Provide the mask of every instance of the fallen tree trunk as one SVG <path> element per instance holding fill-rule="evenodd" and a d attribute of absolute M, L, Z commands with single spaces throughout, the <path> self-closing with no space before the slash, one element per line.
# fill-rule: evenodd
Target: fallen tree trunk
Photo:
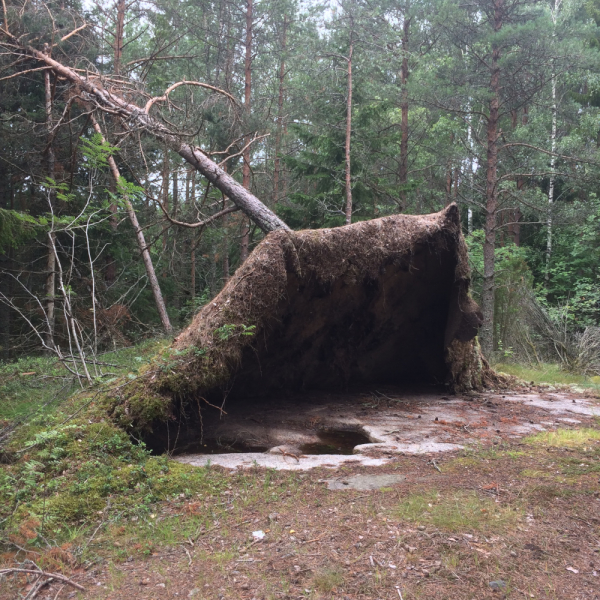
<path fill-rule="evenodd" d="M 469 295 L 470 272 L 456 204 L 439 213 L 423 216 L 396 215 L 333 229 L 270 233 L 257 247 L 216 298 L 199 311 L 191 324 L 136 382 L 126 383 L 114 397 L 104 399 L 110 415 L 123 426 L 149 430 L 161 421 L 179 419 L 201 406 L 223 406 L 226 400 L 250 402 L 254 397 L 300 391 L 304 388 L 345 389 L 355 385 L 414 382 L 449 386 L 453 390 L 479 389 L 498 380 L 482 356 L 475 337 L 481 322 L 481 312 Z"/>
<path fill-rule="evenodd" d="M 207 178 L 210 183 L 228 197 L 265 233 L 279 229 L 289 230 L 288 226 L 258 199 L 213 161 L 199 148 L 183 142 L 180 137 L 150 115 L 151 101 L 147 104 L 148 110 L 131 103 L 103 88 L 98 77 L 96 83 L 89 77 L 84 77 L 72 69 L 31 46 L 21 44 L 18 38 L 12 35 L 6 30 L 1 31 L 11 40 L 11 51 L 27 55 L 52 68 L 56 75 L 69 81 L 75 85 L 86 101 L 92 102 L 101 109 L 138 127 L 142 127 L 147 132 L 159 139 Z"/>

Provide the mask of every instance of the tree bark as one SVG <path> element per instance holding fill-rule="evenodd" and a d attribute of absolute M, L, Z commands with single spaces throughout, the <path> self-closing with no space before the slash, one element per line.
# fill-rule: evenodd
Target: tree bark
<path fill-rule="evenodd" d="M 548 193 L 547 220 L 547 232 L 545 264 L 545 282 L 547 288 L 550 277 L 550 267 L 552 251 L 553 217 L 553 206 L 555 198 L 555 179 L 557 134 L 557 97 L 556 74 L 554 71 L 551 75 L 552 104 L 551 145 L 550 172 L 550 177 Z M 553 37 L 556 37 L 556 24 L 561 4 L 561 0 L 555 0 L 552 12 L 553 30 Z"/>
<path fill-rule="evenodd" d="M 409 75 L 408 60 L 410 25 L 411 19 L 407 16 L 410 9 L 410 1 L 406 0 L 405 11 L 403 23 L 403 34 L 401 43 L 403 55 L 401 69 L 401 87 L 402 91 L 401 108 L 401 137 L 400 152 L 399 183 L 402 188 L 400 192 L 401 204 L 401 210 L 406 210 L 407 194 L 406 188 L 408 181 L 408 137 L 409 133 L 408 118 L 409 109 L 407 83 Z"/>
<path fill-rule="evenodd" d="M 495 287 L 495 255 L 498 183 L 497 175 L 498 159 L 498 149 L 497 145 L 499 120 L 500 78 L 500 67 L 499 63 L 501 55 L 497 40 L 492 41 L 492 56 L 490 68 L 490 89 L 489 112 L 487 123 L 487 157 L 486 180 L 486 215 L 484 227 L 484 264 L 482 302 L 483 324 L 480 331 L 481 348 L 485 356 L 490 358 L 494 345 L 494 309 Z M 494 0 L 494 32 L 497 33 L 501 30 L 503 23 L 504 0 Z"/>
<path fill-rule="evenodd" d="M 245 66 L 244 109 L 248 120 L 251 113 L 252 66 L 253 19 L 253 0 L 247 0 L 246 21 L 245 56 Z M 243 231 L 240 244 L 240 259 L 242 263 L 247 259 L 249 251 L 249 238 L 250 226 L 246 219 L 242 218 L 242 225 Z M 243 180 L 242 185 L 246 190 L 250 190 L 251 182 L 250 157 L 250 145 L 243 153 Z M 243 143 L 247 143 L 245 139 Z"/>
<path fill-rule="evenodd" d="M 114 62 L 113 69 L 116 76 L 120 75 L 124 36 L 124 23 L 126 7 L 126 0 L 117 0 L 117 12 L 116 27 L 114 43 Z"/>
<path fill-rule="evenodd" d="M 285 75 L 285 57 L 287 37 L 287 14 L 284 18 L 283 24 L 281 56 L 279 72 L 279 84 L 278 105 L 277 122 L 275 146 L 275 156 L 273 182 L 273 202 L 277 203 L 279 199 L 279 186 L 281 159 L 280 156 L 281 150 L 283 123 L 284 85 Z"/>
<path fill-rule="evenodd" d="M 47 247 L 46 276 L 45 290 L 47 330 L 45 340 L 48 353 L 54 346 L 55 320 L 56 267 L 55 244 L 56 237 L 54 231 L 48 233 Z M 50 179 L 55 180 L 55 156 L 52 138 L 52 90 L 50 76 L 50 72 L 46 70 L 44 73 L 45 95 L 45 105 L 47 137 L 47 172 Z M 49 200 L 54 211 L 55 205 L 54 201 L 55 195 L 53 190 L 49 190 Z"/>
<path fill-rule="evenodd" d="M 62 64 L 32 47 L 19 45 L 17 38 L 11 37 L 12 42 L 20 48 L 22 52 L 51 67 L 57 74 L 75 84 L 81 92 L 92 97 L 101 109 L 110 111 L 123 118 L 129 120 L 164 142 L 187 162 L 207 178 L 210 183 L 228 197 L 265 233 L 279 229 L 289 230 L 288 226 L 259 200 L 214 162 L 199 148 L 186 143 L 156 119 L 152 117 L 142 108 L 114 95 Z"/>
<path fill-rule="evenodd" d="M 352 96 L 353 92 L 352 75 L 352 70 L 353 48 L 354 43 L 353 36 L 353 20 L 351 17 L 350 22 L 350 44 L 347 62 L 347 107 L 346 126 L 345 149 L 345 190 L 346 194 L 345 215 L 345 223 L 351 225 L 352 217 L 351 156 L 351 142 L 352 120 Z"/>
<path fill-rule="evenodd" d="M 138 244 L 140 249 L 146 272 L 163 327 L 168 334 L 172 331 L 172 326 L 166 308 L 158 280 L 156 276 L 149 249 L 146 244 L 145 237 L 132 204 L 128 197 L 124 195 L 123 199 L 129 218 L 135 231 Z M 114 180 L 118 183 L 120 176 L 119 170 L 113 157 L 109 155 L 108 162 Z M 92 121 L 95 131 L 101 136 L 104 142 L 104 137 L 99 124 L 92 114 Z"/>

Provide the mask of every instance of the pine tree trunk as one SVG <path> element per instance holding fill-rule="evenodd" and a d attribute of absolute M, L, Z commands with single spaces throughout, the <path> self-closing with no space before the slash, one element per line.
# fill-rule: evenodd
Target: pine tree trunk
<path fill-rule="evenodd" d="M 495 255 L 498 185 L 497 169 L 498 165 L 498 137 L 499 115 L 500 81 L 500 51 L 495 39 L 492 46 L 489 111 L 487 122 L 487 158 L 486 181 L 486 215 L 484 227 L 485 238 L 483 251 L 484 257 L 484 264 L 482 302 L 483 324 L 480 331 L 481 348 L 485 356 L 489 358 L 493 352 L 494 344 L 494 309 L 495 287 Z M 499 33 L 503 24 L 503 16 L 504 0 L 495 0 L 494 9 L 494 31 Z"/>
<path fill-rule="evenodd" d="M 131 104 L 119 97 L 108 93 L 90 80 L 83 77 L 71 69 L 30 46 L 19 46 L 24 53 L 53 68 L 56 74 L 79 86 L 85 92 L 91 94 L 104 109 L 113 111 L 145 130 L 156 138 L 165 142 L 170 149 L 178 154 L 205 177 L 212 185 L 218 189 L 233 202 L 265 233 L 279 229 L 289 230 L 288 226 L 276 215 L 198 148 L 186 143 L 177 135 L 169 130 L 162 123 L 155 119 L 138 106 Z M 19 41 L 15 38 L 11 38 L 15 42 Z"/>
<path fill-rule="evenodd" d="M 411 19 L 407 16 L 411 5 L 408 0 L 406 1 L 403 27 L 402 48 L 403 57 L 401 68 L 401 83 L 402 89 L 401 112 L 401 141 L 400 150 L 399 183 L 403 188 L 400 193 L 401 203 L 401 210 L 406 210 L 407 195 L 406 186 L 408 182 L 408 138 L 409 134 L 408 117 L 409 109 L 407 83 L 409 75 L 408 60 L 410 24 Z"/>
<path fill-rule="evenodd" d="M 352 96 L 353 92 L 352 75 L 353 43 L 353 21 L 351 18 L 350 43 L 349 52 L 347 62 L 347 107 L 346 126 L 345 149 L 345 193 L 346 197 L 345 212 L 345 223 L 350 224 L 352 220 L 352 192 L 351 169 L 351 142 L 352 120 Z"/>
<path fill-rule="evenodd" d="M 46 350 L 49 353 L 54 346 L 55 320 L 56 269 L 55 241 L 56 237 L 54 232 L 48 232 L 47 249 L 45 295 L 47 329 L 45 338 Z M 48 138 L 47 141 L 47 172 L 50 179 L 55 180 L 55 157 L 52 139 L 52 90 L 49 70 L 44 72 L 45 94 L 45 102 L 46 124 Z M 50 202 L 55 209 L 55 195 L 54 191 L 50 190 Z"/>
<path fill-rule="evenodd" d="M 278 106 L 276 135 L 275 146 L 275 156 L 273 182 L 273 202 L 277 203 L 279 199 L 279 186 L 281 159 L 281 150 L 283 123 L 284 90 L 285 70 L 285 59 L 287 28 L 288 21 L 285 15 L 283 23 L 282 46 L 281 50 L 282 54 L 280 62 L 279 77 L 278 76 L 279 83 Z"/>
<path fill-rule="evenodd" d="M 247 0 L 246 21 L 245 58 L 244 108 L 247 119 L 251 114 L 252 64 L 253 21 L 253 0 Z M 242 224 L 243 232 L 241 237 L 240 258 L 242 264 L 247 259 L 249 251 L 249 240 L 250 224 L 246 218 L 242 218 Z M 251 184 L 250 158 L 251 154 L 249 146 L 243 154 L 243 179 L 242 184 L 245 190 L 250 190 Z M 249 141 L 245 139 L 245 144 Z"/>
<path fill-rule="evenodd" d="M 553 206 L 555 198 L 555 178 L 557 135 L 557 97 L 556 74 L 554 71 L 551 75 L 552 106 L 551 143 L 550 176 L 548 195 L 547 220 L 547 232 L 545 264 L 545 283 L 547 288 L 549 283 L 551 258 L 552 253 L 553 217 Z M 553 31 L 553 39 L 556 35 L 556 24 L 561 4 L 561 0 L 555 0 L 554 7 L 552 11 Z"/>

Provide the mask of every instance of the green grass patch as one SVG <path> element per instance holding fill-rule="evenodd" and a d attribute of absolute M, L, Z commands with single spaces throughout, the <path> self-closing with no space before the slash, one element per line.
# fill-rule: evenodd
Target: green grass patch
<path fill-rule="evenodd" d="M 312 582 L 313 587 L 321 592 L 328 593 L 332 592 L 344 583 L 344 577 L 341 569 L 329 567 L 315 573 Z"/>
<path fill-rule="evenodd" d="M 55 357 L 47 356 L 23 357 L 14 362 L 0 362 L 0 427 L 3 421 L 8 422 L 34 414 L 48 414 L 72 393 L 80 388 L 73 377 Z M 90 374 L 96 378 L 97 384 L 109 383 L 118 377 L 125 376 L 135 377 L 141 368 L 149 362 L 151 358 L 167 344 L 167 339 L 155 339 L 130 347 L 104 353 L 97 359 L 104 364 L 95 369 L 90 366 Z"/>
<path fill-rule="evenodd" d="M 524 438 L 523 442 L 533 445 L 537 445 L 553 447 L 586 447 L 600 443 L 600 430 L 592 428 L 582 428 L 580 429 L 558 429 L 555 431 L 549 431 L 543 432 Z"/>
<path fill-rule="evenodd" d="M 512 363 L 499 363 L 494 365 L 495 370 L 511 375 L 528 382 L 532 382 L 536 384 L 544 383 L 554 385 L 576 385 L 584 387 L 589 387 L 600 391 L 600 378 L 574 374 L 562 370 L 558 364 L 543 363 L 539 365 L 524 365 Z"/>
<path fill-rule="evenodd" d="M 439 492 L 434 491 L 425 493 L 413 494 L 405 498 L 398 506 L 395 513 L 400 519 L 421 525 L 428 525 L 444 530 L 456 532 L 498 530 L 513 524 L 521 518 L 522 512 L 519 508 L 499 504 L 488 498 L 482 498 L 473 492 Z"/>

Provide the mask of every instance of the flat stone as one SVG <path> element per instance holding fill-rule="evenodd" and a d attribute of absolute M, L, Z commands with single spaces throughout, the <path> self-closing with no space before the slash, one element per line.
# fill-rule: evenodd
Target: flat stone
<path fill-rule="evenodd" d="M 380 458 L 373 458 L 356 455 L 309 455 L 296 458 L 292 456 L 263 453 L 234 453 L 230 454 L 224 454 L 204 455 L 200 454 L 182 455 L 175 457 L 176 461 L 196 466 L 203 467 L 214 465 L 230 469 L 260 467 L 282 470 L 288 470 L 301 471 L 319 467 L 332 468 L 337 468 L 344 465 L 367 466 L 382 466 L 388 463 L 390 459 Z"/>
<path fill-rule="evenodd" d="M 391 474 L 375 475 L 365 474 L 361 474 L 342 479 L 330 479 L 325 481 L 329 490 L 352 490 L 367 491 L 389 487 L 406 479 L 407 476 Z"/>

